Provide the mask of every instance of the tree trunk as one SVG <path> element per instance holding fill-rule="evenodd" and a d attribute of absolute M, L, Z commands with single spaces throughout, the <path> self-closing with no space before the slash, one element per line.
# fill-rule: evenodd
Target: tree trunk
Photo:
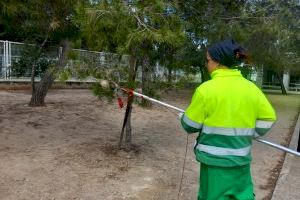
<path fill-rule="evenodd" d="M 206 68 L 207 67 L 202 67 L 200 68 L 201 76 L 201 83 L 203 83 L 209 80 L 210 80 L 210 76 Z"/>
<path fill-rule="evenodd" d="M 37 62 L 46 43 L 48 39 L 49 35 L 49 33 L 50 29 L 48 30 L 43 42 L 40 46 L 38 50 L 36 55 L 34 56 L 33 61 L 32 67 L 31 70 L 31 84 L 32 94 L 34 94 L 36 89 L 35 82 L 35 73 Z M 30 106 L 30 103 L 29 104 Z"/>
<path fill-rule="evenodd" d="M 170 67 L 168 67 L 168 83 L 171 84 L 172 82 L 172 68 Z"/>
<path fill-rule="evenodd" d="M 70 45 L 69 41 L 65 40 L 66 41 L 63 41 L 62 53 L 59 58 L 58 62 L 55 67 L 54 69 L 48 69 L 42 78 L 40 82 L 36 85 L 34 83 L 34 78 L 32 79 L 33 83 L 32 88 L 32 96 L 29 105 L 32 106 L 44 106 L 45 104 L 45 98 L 49 89 L 52 85 L 54 81 L 54 77 L 53 73 L 62 68 L 66 65 L 67 61 L 67 55 L 70 50 Z"/>
<path fill-rule="evenodd" d="M 282 93 L 282 94 L 287 95 L 287 92 L 285 87 L 283 83 L 283 73 L 279 72 L 276 72 L 277 79 L 279 80 Z"/>
<path fill-rule="evenodd" d="M 51 72 L 47 71 L 42 79 L 41 79 L 40 83 L 35 86 L 34 86 L 32 95 L 31 100 L 29 104 L 31 106 L 43 106 L 45 105 L 44 100 L 48 91 L 48 90 L 51 86 L 54 81 L 54 80 L 53 76 Z"/>
<path fill-rule="evenodd" d="M 132 143 L 132 139 L 131 122 L 131 113 L 132 109 L 133 97 L 127 97 L 130 98 L 128 101 L 124 118 L 123 123 L 123 124 L 120 136 L 119 145 L 118 144 L 119 149 L 121 149 L 123 145 L 124 132 L 126 132 L 125 143 L 125 149 L 129 151 L 131 147 Z"/>
<path fill-rule="evenodd" d="M 31 91 L 33 95 L 35 92 L 35 73 L 36 65 L 36 61 L 34 61 L 32 66 L 31 73 Z"/>
<path fill-rule="evenodd" d="M 149 60 L 148 56 L 145 56 L 142 61 L 142 93 L 148 96 L 151 96 L 150 77 L 150 69 Z M 142 105 L 145 106 L 150 106 L 151 104 L 150 102 L 144 99 L 142 101 Z"/>
<path fill-rule="evenodd" d="M 130 151 L 132 146 L 132 135 L 131 120 L 132 106 L 133 100 L 133 96 L 132 99 L 130 103 L 130 106 L 128 108 L 128 113 L 126 125 L 126 130 L 125 145 L 125 149 L 126 151 Z"/>
<path fill-rule="evenodd" d="M 129 151 L 131 149 L 132 143 L 132 138 L 131 119 L 131 114 L 134 97 L 129 94 L 128 95 L 128 100 L 126 108 L 125 116 L 124 117 L 123 124 L 120 136 L 119 145 L 118 145 L 120 150 L 121 149 L 123 145 L 123 142 L 124 132 L 126 132 L 125 143 L 125 150 Z M 130 59 L 130 63 L 128 86 L 129 89 L 134 89 L 135 80 L 138 66 L 137 64 L 137 60 L 135 56 L 135 54 L 134 52 Z"/>

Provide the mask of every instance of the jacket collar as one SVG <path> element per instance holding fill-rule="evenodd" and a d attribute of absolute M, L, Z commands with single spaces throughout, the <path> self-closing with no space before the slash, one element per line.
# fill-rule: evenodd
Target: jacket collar
<path fill-rule="evenodd" d="M 212 79 L 219 77 L 225 77 L 238 76 L 242 76 L 241 72 L 237 69 L 218 69 L 214 71 L 210 74 L 210 75 Z"/>

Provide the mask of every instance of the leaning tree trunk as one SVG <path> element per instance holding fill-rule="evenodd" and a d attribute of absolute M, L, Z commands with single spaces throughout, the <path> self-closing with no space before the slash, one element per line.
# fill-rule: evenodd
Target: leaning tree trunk
<path fill-rule="evenodd" d="M 35 92 L 35 73 L 37 62 L 47 41 L 49 36 L 50 29 L 49 29 L 45 37 L 43 42 L 40 46 L 35 56 L 34 57 L 31 70 L 31 82 L 32 94 L 36 93 Z"/>
<path fill-rule="evenodd" d="M 131 119 L 132 106 L 133 100 L 133 96 L 128 96 L 128 101 L 125 114 L 122 128 L 120 138 L 119 145 L 119 149 L 121 149 L 123 145 L 124 132 L 126 132 L 125 141 L 125 150 L 129 151 L 130 149 L 131 151 L 132 141 L 132 136 Z"/>
<path fill-rule="evenodd" d="M 279 80 L 282 93 L 283 94 L 287 95 L 287 92 L 285 87 L 283 83 L 283 73 L 280 72 L 276 72 L 277 79 Z"/>
<path fill-rule="evenodd" d="M 55 67 L 54 69 L 48 69 L 42 78 L 40 82 L 36 85 L 34 84 L 34 80 L 33 78 L 32 92 L 32 96 L 29 105 L 32 106 L 44 106 L 45 104 L 45 98 L 49 89 L 52 85 L 54 81 L 54 77 L 53 73 L 58 70 L 62 68 L 66 65 L 67 61 L 67 55 L 70 49 L 70 45 L 69 41 L 65 40 L 63 43 L 62 49 L 62 53 L 59 58 L 58 62 Z"/>
<path fill-rule="evenodd" d="M 129 151 L 131 149 L 132 143 L 132 135 L 131 122 L 131 118 L 132 106 L 134 98 L 133 95 L 129 94 L 128 95 L 128 100 L 126 108 L 125 116 L 124 117 L 123 124 L 120 136 L 119 145 L 118 145 L 120 150 L 121 149 L 123 145 L 124 132 L 126 132 L 125 143 L 125 150 Z M 134 52 L 130 59 L 129 70 L 128 88 L 130 89 L 134 89 L 135 79 L 137 71 L 138 66 L 137 64 L 137 60 L 135 56 L 135 54 Z"/>

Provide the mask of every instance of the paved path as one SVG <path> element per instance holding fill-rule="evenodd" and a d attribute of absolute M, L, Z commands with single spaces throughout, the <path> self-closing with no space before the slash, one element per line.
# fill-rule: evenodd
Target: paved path
<path fill-rule="evenodd" d="M 280 174 L 279 178 L 277 182 L 275 190 L 272 197 L 272 200 L 296 200 L 300 199 L 300 157 L 297 157 L 293 155 L 286 155 L 283 167 Z M 294 130 L 292 139 L 289 147 L 294 150 L 297 149 L 299 135 L 300 133 L 300 115 L 299 115 L 296 126 Z"/>
<path fill-rule="evenodd" d="M 255 185 L 256 200 L 267 200 L 271 199 L 272 194 L 278 175 L 280 172 L 280 167 L 283 161 L 283 153 L 279 150 L 272 148 L 260 143 L 255 142 L 253 149 L 253 153 L 252 172 Z M 277 120 L 274 126 L 270 132 L 263 139 L 279 144 L 284 144 L 290 134 L 294 131 L 293 126 L 298 116 L 298 109 L 300 105 L 300 95 L 290 95 L 286 96 L 273 94 L 271 95 L 267 95 L 275 109 L 277 114 Z M 300 173 L 296 174 L 296 170 L 292 176 L 300 181 Z M 299 184 L 294 187 L 289 189 L 295 191 L 300 189 Z M 300 200 L 300 195 L 298 198 L 292 200 Z M 283 198 L 284 200 L 288 200 L 287 198 Z M 300 159 L 298 159 L 298 164 L 300 161 Z"/>

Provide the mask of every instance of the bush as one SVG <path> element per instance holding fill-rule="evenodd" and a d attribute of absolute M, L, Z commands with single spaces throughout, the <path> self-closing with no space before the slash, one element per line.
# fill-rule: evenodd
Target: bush
<path fill-rule="evenodd" d="M 12 72 L 11 76 L 14 77 L 30 77 L 31 75 L 32 62 L 30 58 L 22 57 L 21 59 L 16 62 L 13 63 L 11 67 L 11 72 Z M 53 64 L 53 61 L 48 60 L 50 59 L 43 58 L 39 58 L 41 59 L 38 59 L 35 71 L 35 76 L 42 76 L 45 71 L 49 68 L 49 66 Z"/>

